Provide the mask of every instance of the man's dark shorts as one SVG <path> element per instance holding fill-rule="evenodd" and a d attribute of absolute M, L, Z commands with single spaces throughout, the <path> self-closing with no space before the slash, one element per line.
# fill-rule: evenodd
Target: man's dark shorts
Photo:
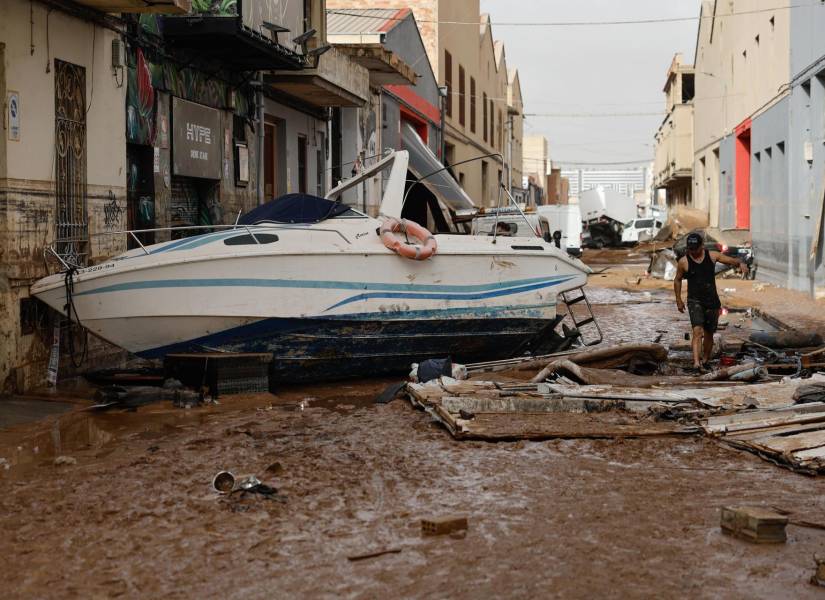
<path fill-rule="evenodd" d="M 709 308 L 702 305 L 701 303 L 688 301 L 687 306 L 692 327 L 702 326 L 704 330 L 712 333 L 717 330 L 720 311 L 719 307 L 713 307 Z"/>

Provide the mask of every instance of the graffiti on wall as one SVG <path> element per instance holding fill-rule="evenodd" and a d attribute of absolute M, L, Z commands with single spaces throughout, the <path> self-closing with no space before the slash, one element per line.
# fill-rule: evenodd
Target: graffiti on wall
<path fill-rule="evenodd" d="M 193 13 L 202 14 L 207 14 L 215 16 L 238 16 L 237 0 L 192 0 L 191 4 Z"/>
<path fill-rule="evenodd" d="M 117 202 L 115 194 L 110 190 L 108 194 L 109 201 L 103 206 L 104 216 L 104 225 L 107 231 L 111 231 L 120 227 L 123 210 Z"/>
<path fill-rule="evenodd" d="M 138 48 L 134 52 L 134 57 L 128 66 L 127 106 L 127 140 L 132 143 L 144 145 L 153 145 L 155 135 L 155 91 L 149 65 L 144 56 L 142 49 Z"/>

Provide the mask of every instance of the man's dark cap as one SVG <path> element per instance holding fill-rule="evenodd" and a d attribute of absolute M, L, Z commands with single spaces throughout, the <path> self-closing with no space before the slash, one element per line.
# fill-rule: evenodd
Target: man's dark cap
<path fill-rule="evenodd" d="M 694 232 L 688 235 L 686 241 L 686 245 L 688 249 L 697 249 L 702 246 L 703 240 L 700 234 Z"/>

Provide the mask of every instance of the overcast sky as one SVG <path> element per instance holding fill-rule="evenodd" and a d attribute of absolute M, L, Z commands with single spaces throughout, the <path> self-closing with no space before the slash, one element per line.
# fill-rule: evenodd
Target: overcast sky
<path fill-rule="evenodd" d="M 525 135 L 541 134 L 548 138 L 553 162 L 618 162 L 653 158 L 653 136 L 662 120 L 665 102 L 662 90 L 673 53 L 682 52 L 687 62 L 693 62 L 698 21 L 649 24 L 569 27 L 540 27 L 506 26 L 513 23 L 625 20 L 698 16 L 701 0 L 480 0 L 482 12 L 490 13 L 493 23 L 493 36 L 505 43 L 508 66 L 519 71 L 526 113 L 663 113 L 655 116 L 587 118 L 527 116 L 525 123 Z M 525 170 L 529 170 L 529 157 L 525 157 Z"/>

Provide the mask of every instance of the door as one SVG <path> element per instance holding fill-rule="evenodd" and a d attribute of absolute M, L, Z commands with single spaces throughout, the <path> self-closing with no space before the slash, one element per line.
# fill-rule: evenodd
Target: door
<path fill-rule="evenodd" d="M 87 178 L 86 95 L 85 68 L 55 58 L 55 178 L 57 251 L 66 260 L 72 264 L 84 266 L 88 259 Z"/>
<path fill-rule="evenodd" d="M 751 172 L 751 132 L 750 121 L 748 120 L 736 128 L 736 147 L 735 154 L 736 168 L 735 172 L 736 216 L 736 229 L 750 229 L 750 194 Z"/>
<path fill-rule="evenodd" d="M 278 158 L 277 145 L 277 125 L 273 123 L 265 123 L 264 128 L 264 192 L 265 202 L 274 199 L 277 194 L 277 184 L 278 180 L 277 173 Z"/>

